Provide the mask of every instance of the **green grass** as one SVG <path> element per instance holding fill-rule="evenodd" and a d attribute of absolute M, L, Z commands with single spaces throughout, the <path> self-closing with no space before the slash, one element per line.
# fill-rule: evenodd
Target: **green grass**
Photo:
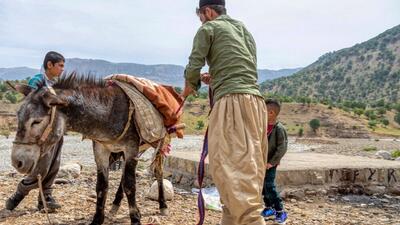
<path fill-rule="evenodd" d="M 396 158 L 400 157 L 400 150 L 394 150 L 391 155 L 392 155 L 392 157 L 396 159 Z"/>
<path fill-rule="evenodd" d="M 391 127 L 376 127 L 374 131 L 373 132 L 377 134 L 384 135 L 394 136 L 399 137 L 400 135 L 400 129 L 395 128 Z"/>

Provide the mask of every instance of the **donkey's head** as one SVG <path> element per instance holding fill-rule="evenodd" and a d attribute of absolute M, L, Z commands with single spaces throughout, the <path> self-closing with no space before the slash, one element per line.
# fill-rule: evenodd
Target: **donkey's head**
<path fill-rule="evenodd" d="M 18 85 L 15 89 L 26 96 L 17 113 L 18 126 L 16 135 L 12 149 L 12 165 L 21 173 L 28 174 L 32 172 L 36 167 L 40 157 L 48 153 L 51 148 L 61 139 L 65 131 L 65 120 L 62 114 L 57 112 L 56 107 L 65 107 L 68 103 L 57 96 L 53 90 L 47 87 L 43 86 L 36 90 L 24 85 Z"/>

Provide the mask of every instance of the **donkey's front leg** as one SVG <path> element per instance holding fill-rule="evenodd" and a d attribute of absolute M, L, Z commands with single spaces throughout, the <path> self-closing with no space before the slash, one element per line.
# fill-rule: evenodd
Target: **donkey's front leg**
<path fill-rule="evenodd" d="M 131 220 L 131 224 L 134 225 L 140 225 L 141 214 L 136 204 L 136 167 L 138 162 L 134 155 L 127 155 L 126 160 L 123 177 L 122 181 L 123 189 L 127 197 L 128 202 L 129 206 L 129 212 Z"/>
<path fill-rule="evenodd" d="M 108 189 L 109 164 L 109 160 L 110 152 L 102 145 L 93 141 L 93 147 L 97 169 L 97 180 L 96 189 L 97 197 L 96 208 L 96 212 L 93 218 L 91 225 L 99 225 L 103 223 L 105 215 L 104 214 L 105 203 L 106 201 Z"/>

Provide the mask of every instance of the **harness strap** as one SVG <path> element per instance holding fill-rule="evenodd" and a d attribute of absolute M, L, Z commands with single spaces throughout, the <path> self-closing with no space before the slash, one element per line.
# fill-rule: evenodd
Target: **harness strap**
<path fill-rule="evenodd" d="M 50 112 L 50 121 L 46 128 L 45 129 L 40 139 L 39 140 L 39 145 L 43 144 L 45 142 L 52 131 L 56 113 L 56 106 L 52 106 Z M 50 93 L 54 95 L 57 95 L 55 91 L 52 87 L 51 88 L 50 86 L 46 88 L 48 88 Z"/>
<path fill-rule="evenodd" d="M 208 154 L 208 129 L 207 127 L 203 144 L 203 147 L 200 160 L 198 167 L 198 182 L 199 186 L 198 201 L 199 221 L 196 225 L 202 225 L 204 224 L 205 216 L 205 203 L 204 198 L 202 193 L 202 189 L 204 177 L 205 167 L 205 160 Z"/>
<path fill-rule="evenodd" d="M 197 225 L 203 225 L 205 220 L 205 203 L 202 191 L 205 169 L 205 161 L 207 157 L 208 153 L 208 131 L 209 127 L 207 127 L 207 128 L 204 139 L 202 152 L 201 153 L 200 161 L 198 167 L 198 178 L 197 176 L 199 186 L 198 201 L 199 221 Z M 213 95 L 211 87 L 209 87 L 209 91 L 210 109 L 209 116 L 210 114 L 214 104 Z"/>
<path fill-rule="evenodd" d="M 128 120 L 122 133 L 115 140 L 107 141 L 97 140 L 93 138 L 88 138 L 100 143 L 101 144 L 114 144 L 120 141 L 126 134 L 130 127 L 131 122 L 134 110 L 135 110 L 132 101 L 129 101 L 129 109 Z"/>

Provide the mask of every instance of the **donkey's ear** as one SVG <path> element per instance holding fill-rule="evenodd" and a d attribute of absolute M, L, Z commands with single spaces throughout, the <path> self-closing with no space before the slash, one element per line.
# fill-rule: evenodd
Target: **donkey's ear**
<path fill-rule="evenodd" d="M 22 84 L 18 84 L 14 86 L 14 89 L 18 92 L 24 95 L 25 96 L 29 95 L 34 89 L 31 87 L 27 85 Z"/>
<path fill-rule="evenodd" d="M 57 106 L 64 107 L 68 106 L 68 102 L 61 96 L 53 95 L 55 94 L 50 93 L 50 91 L 46 91 L 43 95 L 42 98 L 45 105 L 50 108 L 53 106 Z"/>

